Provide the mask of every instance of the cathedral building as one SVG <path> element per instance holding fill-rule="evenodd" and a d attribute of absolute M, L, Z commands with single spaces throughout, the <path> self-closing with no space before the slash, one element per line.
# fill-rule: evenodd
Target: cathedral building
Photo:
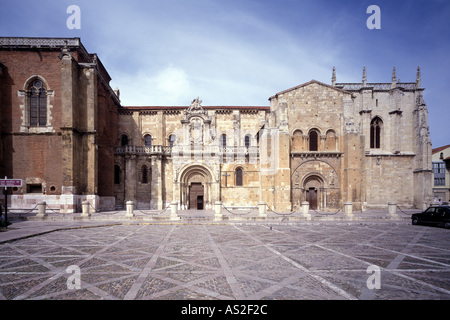
<path fill-rule="evenodd" d="M 31 209 L 40 201 L 45 201 L 50 208 L 61 213 L 81 212 L 81 201 L 88 200 L 97 210 L 115 210 L 131 200 L 138 208 L 160 210 L 175 201 L 180 209 L 212 209 L 215 203 L 221 202 L 225 207 L 248 207 L 265 203 L 274 211 L 287 212 L 298 209 L 302 202 L 308 201 L 312 210 L 337 211 L 347 202 L 352 202 L 354 210 L 387 207 L 389 201 L 405 208 L 423 208 L 432 201 L 432 163 L 427 108 L 424 100 L 419 67 L 415 82 L 401 82 L 397 80 L 395 66 L 389 83 L 368 83 L 364 67 L 361 82 L 338 83 L 334 67 L 330 85 L 314 80 L 269 96 L 267 106 L 209 106 L 196 97 L 184 106 L 123 106 L 120 101 L 120 92 L 110 87 L 110 76 L 97 55 L 87 52 L 79 38 L 2 38 L 0 43 L 0 176 L 23 180 L 23 186 L 9 190 L 11 209 Z"/>

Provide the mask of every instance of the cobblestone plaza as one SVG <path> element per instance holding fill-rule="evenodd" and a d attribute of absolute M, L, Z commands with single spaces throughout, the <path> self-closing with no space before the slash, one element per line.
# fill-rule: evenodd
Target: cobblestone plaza
<path fill-rule="evenodd" d="M 277 223 L 251 222 L 216 223 L 208 222 L 176 223 L 147 223 L 141 222 L 93 223 L 57 222 L 61 229 L 29 237 L 3 242 L 0 246 L 0 300 L 60 300 L 64 299 L 151 300 L 289 300 L 347 300 L 351 299 L 372 300 L 444 300 L 450 298 L 450 232 L 444 228 L 412 225 L 406 220 L 400 221 L 375 221 L 281 222 Z M 79 288 L 70 289 L 69 283 L 73 274 L 66 270 L 71 266 L 79 268 L 81 279 Z M 380 289 L 369 289 L 368 282 L 374 275 L 369 266 L 380 268 Z M 24 223 L 45 224 L 41 222 L 14 222 L 5 233 L 12 233 Z"/>

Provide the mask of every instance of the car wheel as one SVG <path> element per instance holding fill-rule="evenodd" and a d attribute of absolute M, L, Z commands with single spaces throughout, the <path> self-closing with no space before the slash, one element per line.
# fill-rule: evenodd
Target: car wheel
<path fill-rule="evenodd" d="M 446 229 L 450 229 L 450 222 L 446 222 L 445 221 L 444 226 Z"/>
<path fill-rule="evenodd" d="M 413 217 L 412 219 L 412 223 L 413 225 L 417 225 L 419 223 L 419 219 L 417 217 Z"/>

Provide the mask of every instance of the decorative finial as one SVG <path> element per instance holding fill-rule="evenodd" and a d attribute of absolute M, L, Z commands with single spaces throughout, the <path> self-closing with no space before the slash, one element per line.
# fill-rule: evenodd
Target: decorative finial
<path fill-rule="evenodd" d="M 333 65 L 332 78 L 332 86 L 335 86 L 336 84 L 336 69 Z"/>
<path fill-rule="evenodd" d="M 397 80 L 396 75 L 396 69 L 394 65 L 392 73 L 392 88 L 396 87 Z"/>
<path fill-rule="evenodd" d="M 420 66 L 418 66 L 417 69 L 416 85 L 417 88 L 420 88 L 421 86 L 421 73 Z"/>
<path fill-rule="evenodd" d="M 366 67 L 364 65 L 363 70 L 363 77 L 362 79 L 363 87 L 366 87 L 367 81 Z"/>

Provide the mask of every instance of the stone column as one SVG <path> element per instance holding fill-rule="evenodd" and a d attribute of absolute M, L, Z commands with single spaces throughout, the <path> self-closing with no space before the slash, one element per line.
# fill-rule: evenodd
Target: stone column
<path fill-rule="evenodd" d="M 215 204 L 215 210 L 214 221 L 221 221 L 223 217 L 222 212 L 222 203 L 220 201 L 216 201 Z"/>
<path fill-rule="evenodd" d="M 352 212 L 353 203 L 351 202 L 345 202 L 344 206 L 344 210 L 345 216 L 346 218 L 353 219 L 354 217 L 353 213 Z"/>
<path fill-rule="evenodd" d="M 182 219 L 177 215 L 177 210 L 178 202 L 174 201 L 170 204 L 171 209 L 170 218 L 171 221 L 178 220 Z"/>
<path fill-rule="evenodd" d="M 136 155 L 134 154 L 128 155 L 128 153 L 125 157 L 125 201 L 135 201 L 136 199 L 136 184 L 137 180 L 136 171 Z"/>
<path fill-rule="evenodd" d="M 311 214 L 309 214 L 309 202 L 305 201 L 303 201 L 302 204 L 302 216 L 304 217 L 308 220 L 312 219 L 311 218 Z"/>
<path fill-rule="evenodd" d="M 126 204 L 126 213 L 125 217 L 134 217 L 134 202 L 132 201 L 127 201 Z"/>
<path fill-rule="evenodd" d="M 398 214 L 396 212 L 397 204 L 394 202 L 389 202 L 388 205 L 388 209 L 389 217 L 394 219 L 398 218 Z"/>
<path fill-rule="evenodd" d="M 264 202 L 260 202 L 259 204 L 258 202 L 259 212 L 259 216 L 262 217 L 267 217 L 266 210 L 266 203 Z"/>
<path fill-rule="evenodd" d="M 86 200 L 82 202 L 82 212 L 81 216 L 84 217 L 89 217 L 90 215 L 89 206 L 89 202 Z"/>
<path fill-rule="evenodd" d="M 45 217 L 47 216 L 46 209 L 46 202 L 42 201 L 41 201 L 37 204 L 38 208 L 38 214 L 35 216 L 40 217 Z"/>

